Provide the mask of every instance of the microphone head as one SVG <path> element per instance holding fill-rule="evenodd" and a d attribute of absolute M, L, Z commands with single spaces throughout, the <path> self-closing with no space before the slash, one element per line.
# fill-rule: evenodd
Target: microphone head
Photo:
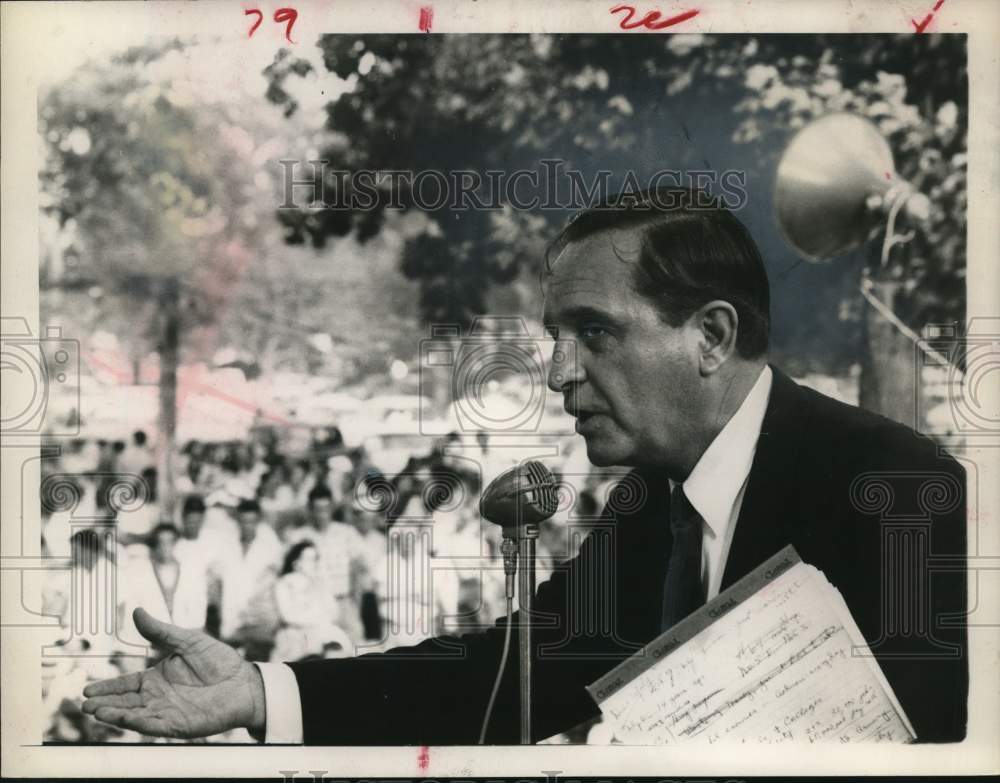
<path fill-rule="evenodd" d="M 515 527 L 526 524 L 535 524 L 551 517 L 556 511 L 558 504 L 555 478 L 549 469 L 538 461 L 530 461 L 502 473 L 487 486 L 481 498 L 479 506 L 481 515 L 491 522 L 506 527 Z"/>

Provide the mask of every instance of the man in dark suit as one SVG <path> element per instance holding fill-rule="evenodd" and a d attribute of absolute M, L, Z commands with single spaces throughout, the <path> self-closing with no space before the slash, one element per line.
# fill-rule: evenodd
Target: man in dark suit
<path fill-rule="evenodd" d="M 578 555 L 539 588 L 536 602 L 533 731 L 537 740 L 568 729 L 598 714 L 585 686 L 789 543 L 839 589 L 922 742 L 964 738 L 968 681 L 964 572 L 931 573 L 926 557 L 946 556 L 961 564 L 965 556 L 965 475 L 958 463 L 913 431 L 800 387 L 767 362 L 769 293 L 763 263 L 745 228 L 725 208 L 704 208 L 697 194 L 672 193 L 669 210 L 657 209 L 661 191 L 613 208 L 583 212 L 558 237 L 547 265 L 544 319 L 556 339 L 548 385 L 563 395 L 595 466 L 633 465 L 634 469 L 609 497 L 602 524 L 584 543 Z M 503 623 L 483 634 L 435 640 L 380 656 L 253 668 L 203 636 L 180 631 L 139 613 L 136 624 L 150 639 L 175 645 L 179 656 L 156 669 L 89 687 L 84 709 L 118 725 L 175 736 L 196 736 L 240 724 L 268 740 L 337 744 L 474 744 L 502 652 Z M 486 741 L 515 743 L 518 737 L 517 666 L 512 659 L 505 670 Z"/>

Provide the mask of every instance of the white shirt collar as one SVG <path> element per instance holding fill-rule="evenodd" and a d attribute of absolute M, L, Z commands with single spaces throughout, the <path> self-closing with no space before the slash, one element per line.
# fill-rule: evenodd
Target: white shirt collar
<path fill-rule="evenodd" d="M 766 366 L 739 408 L 703 454 L 682 486 L 687 498 L 715 536 L 723 535 L 730 523 L 734 504 L 749 475 L 769 397 L 772 381 L 772 370 Z"/>

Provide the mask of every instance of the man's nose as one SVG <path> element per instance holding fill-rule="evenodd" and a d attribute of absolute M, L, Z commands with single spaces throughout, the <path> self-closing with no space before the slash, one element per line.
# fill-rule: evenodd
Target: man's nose
<path fill-rule="evenodd" d="M 573 346 L 568 340 L 557 340 L 554 344 L 547 374 L 547 385 L 552 392 L 562 393 L 568 384 L 577 383 L 582 379 L 582 372 L 573 350 Z"/>

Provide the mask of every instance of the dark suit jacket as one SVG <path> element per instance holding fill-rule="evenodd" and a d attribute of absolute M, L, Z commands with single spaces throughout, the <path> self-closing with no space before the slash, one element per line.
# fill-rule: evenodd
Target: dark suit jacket
<path fill-rule="evenodd" d="M 886 419 L 843 404 L 798 385 L 775 369 L 772 391 L 722 581 L 723 590 L 786 545 L 793 544 L 804 561 L 820 568 L 841 593 L 922 741 L 957 741 L 965 736 L 968 667 L 965 626 L 965 470 L 928 439 Z M 539 587 L 536 600 L 533 729 L 535 740 L 563 731 L 599 714 L 585 687 L 658 634 L 664 573 L 671 546 L 667 513 L 668 479 L 634 471 L 611 493 L 605 512 L 608 523 L 589 534 L 577 555 Z M 504 621 L 486 633 L 431 640 L 415 647 L 352 659 L 291 664 L 299 685 L 307 744 L 475 744 L 501 655 Z M 491 743 L 518 743 L 517 617 L 510 654 L 487 739 Z"/>

